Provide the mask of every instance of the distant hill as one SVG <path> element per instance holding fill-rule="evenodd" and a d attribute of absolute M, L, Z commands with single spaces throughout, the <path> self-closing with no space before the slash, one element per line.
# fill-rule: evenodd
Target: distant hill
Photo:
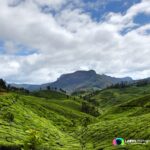
<path fill-rule="evenodd" d="M 121 78 L 117 78 L 108 76 L 103 74 L 104 75 L 101 75 L 97 74 L 94 70 L 90 70 L 88 71 L 77 71 L 73 73 L 67 74 L 65 74 L 61 76 L 55 82 L 48 84 L 42 85 L 42 87 L 48 86 L 54 87 L 61 88 L 69 92 L 77 91 L 81 90 L 94 89 L 102 89 L 113 84 L 119 83 L 123 81 L 131 82 L 132 80 L 133 79 L 129 77 Z"/>
<path fill-rule="evenodd" d="M 20 88 L 24 88 L 30 91 L 36 91 L 40 90 L 41 85 L 37 85 L 27 84 L 18 84 L 12 83 L 14 84 L 9 84 L 13 87 Z"/>
<path fill-rule="evenodd" d="M 61 88 L 67 91 L 67 92 L 71 92 L 83 90 L 98 89 L 102 89 L 113 84 L 119 83 L 123 81 L 123 82 L 125 81 L 129 82 L 133 81 L 132 78 L 128 77 L 122 78 L 117 78 L 105 75 L 104 74 L 102 75 L 97 74 L 94 70 L 90 70 L 88 71 L 77 71 L 73 73 L 65 74 L 61 75 L 57 80 L 57 81 L 50 83 L 48 83 L 40 85 L 33 85 L 23 84 L 21 85 L 13 84 L 13 86 L 22 87 L 23 87 L 31 91 L 39 90 L 40 88 L 45 89 L 49 86 L 54 88 L 55 87 L 59 89 L 60 88 Z"/>

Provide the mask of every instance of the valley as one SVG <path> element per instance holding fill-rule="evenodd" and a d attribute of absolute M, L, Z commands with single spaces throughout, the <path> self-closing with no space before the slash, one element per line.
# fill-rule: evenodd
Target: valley
<path fill-rule="evenodd" d="M 73 95 L 66 95 L 65 93 L 49 90 L 45 90 L 27 93 L 15 91 L 3 92 L 0 93 L 0 149 L 18 149 L 53 150 L 111 150 L 115 149 L 136 150 L 148 150 L 150 147 L 150 143 L 144 144 L 126 144 L 123 146 L 112 146 L 112 140 L 117 137 L 121 137 L 127 140 L 132 139 L 137 139 L 150 140 L 150 85 L 145 85 L 143 86 L 133 86 L 121 88 L 109 88 L 102 90 L 94 91 L 90 93 L 82 94 L 80 92 Z M 90 112 L 96 109 L 88 109 L 94 107 L 99 111 L 99 116 L 95 116 Z M 82 108 L 85 101 L 88 107 L 84 108 L 91 111 L 84 112 Z"/>

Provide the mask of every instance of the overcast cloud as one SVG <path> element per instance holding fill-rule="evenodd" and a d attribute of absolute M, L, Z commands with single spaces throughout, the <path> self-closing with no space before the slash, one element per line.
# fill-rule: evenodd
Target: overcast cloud
<path fill-rule="evenodd" d="M 97 73 L 110 75 L 118 77 L 130 76 L 136 79 L 141 78 L 150 77 L 150 24 L 148 23 L 140 25 L 134 22 L 134 17 L 141 13 L 150 16 L 150 0 L 143 0 L 129 8 L 125 13 L 117 13 L 113 12 L 105 13 L 102 20 L 96 22 L 91 16 L 90 14 L 84 11 L 84 3 L 77 0 L 76 1 L 70 0 L 0 0 L 0 38 L 1 42 L 0 49 L 4 49 L 0 54 L 0 71 L 1 69 L 0 77 L 5 79 L 10 82 L 23 83 L 32 83 L 37 84 L 44 83 L 56 80 L 62 73 L 66 73 L 78 70 L 85 70 L 94 69 Z M 104 5 L 104 1 L 98 2 Z"/>

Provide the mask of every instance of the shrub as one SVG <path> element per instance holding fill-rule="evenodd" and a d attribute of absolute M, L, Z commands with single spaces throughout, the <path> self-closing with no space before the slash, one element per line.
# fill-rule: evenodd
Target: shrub
<path fill-rule="evenodd" d="M 81 111 L 94 116 L 96 117 L 100 115 L 100 114 L 97 107 L 86 102 L 82 102 L 82 106 Z"/>
<path fill-rule="evenodd" d="M 0 145 L 0 150 L 22 150 L 22 145 Z"/>
<path fill-rule="evenodd" d="M 14 114 L 10 113 L 12 112 L 7 112 L 7 113 L 3 115 L 4 120 L 11 122 L 15 121 L 14 120 Z"/>
<path fill-rule="evenodd" d="M 26 131 L 27 134 L 28 132 L 28 137 L 24 144 L 24 150 L 36 150 L 40 149 L 41 144 L 42 142 L 41 143 L 41 138 L 39 132 L 35 130 L 29 129 L 31 130 Z"/>

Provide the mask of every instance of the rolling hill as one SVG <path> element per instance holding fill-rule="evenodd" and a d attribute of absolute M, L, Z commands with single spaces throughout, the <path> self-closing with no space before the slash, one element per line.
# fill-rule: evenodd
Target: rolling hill
<path fill-rule="evenodd" d="M 133 139 L 138 140 L 150 140 L 150 84 L 139 86 L 133 85 L 128 87 L 118 88 L 112 88 L 89 92 L 83 95 L 81 93 L 75 96 L 67 95 L 64 93 L 48 90 L 43 90 L 27 94 L 20 92 L 0 92 L 0 149 L 13 150 L 19 149 L 29 150 L 33 149 L 38 150 L 104 150 L 150 150 L 150 143 L 144 144 L 127 144 L 119 146 L 112 146 L 112 140 L 117 137 L 121 137 L 127 140 Z M 87 102 L 90 105 L 97 107 L 100 115 L 96 117 L 82 111 L 83 103 Z"/>
<path fill-rule="evenodd" d="M 0 149 L 21 149 L 27 143 L 25 142 L 31 143 L 32 146 L 36 145 L 35 149 L 59 150 L 60 149 L 73 149 L 75 150 L 80 149 L 80 145 L 77 139 L 71 135 L 72 129 L 75 128 L 73 122 L 79 124 L 82 119 L 87 116 L 87 117 L 94 118 L 86 113 L 81 112 L 81 105 L 80 101 L 75 101 L 71 98 L 68 99 L 65 95 L 55 92 L 44 91 L 39 93 L 40 97 L 35 96 L 31 95 L 18 94 L 14 93 L 1 93 L 0 98 L 0 126 L 1 124 L 0 133 Z M 52 94 L 54 95 L 50 97 L 46 96 Z M 40 95 L 44 95 L 43 97 Z"/>
<path fill-rule="evenodd" d="M 110 150 L 114 149 L 137 150 L 149 150 L 150 148 L 150 143 L 148 144 L 127 144 L 124 146 L 120 146 L 112 147 L 112 142 L 111 144 L 112 139 L 116 138 L 117 137 L 121 137 L 125 139 L 126 140 L 132 139 L 139 140 L 149 140 L 150 138 L 150 85 L 139 87 L 133 86 L 121 89 L 115 89 L 115 88 L 103 90 L 103 91 L 96 92 L 89 98 L 92 100 L 96 101 L 101 111 L 101 116 L 99 116 L 99 120 L 97 123 L 91 124 L 89 125 L 86 137 L 88 137 L 87 140 L 94 144 L 96 150 L 97 149 Z"/>

